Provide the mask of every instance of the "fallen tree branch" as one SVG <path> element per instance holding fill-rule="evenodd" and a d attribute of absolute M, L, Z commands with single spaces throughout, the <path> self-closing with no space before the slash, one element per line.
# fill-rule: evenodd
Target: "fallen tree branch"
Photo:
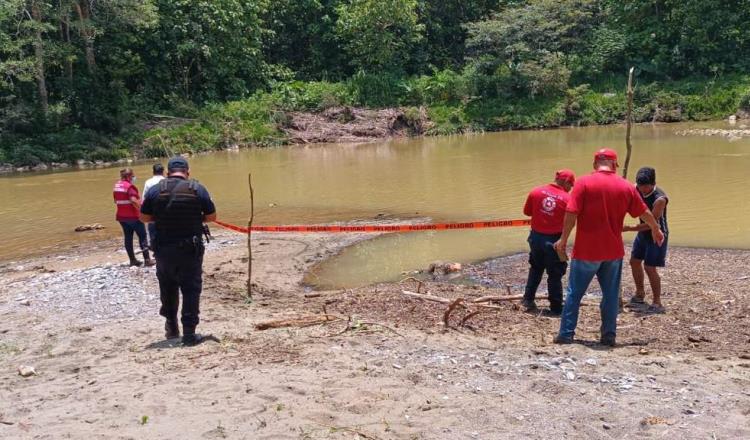
<path fill-rule="evenodd" d="M 268 321 L 259 323 L 255 325 L 256 330 L 263 330 L 288 327 L 306 327 L 337 322 L 343 319 L 342 317 L 334 316 L 325 314 L 327 315 L 318 315 L 303 317 Z"/>
<path fill-rule="evenodd" d="M 484 296 L 473 300 L 472 302 L 475 303 L 493 302 L 510 301 L 519 300 L 523 299 L 524 295 L 513 295 L 509 296 Z M 546 298 L 538 298 L 541 299 L 548 299 Z"/>
<path fill-rule="evenodd" d="M 487 309 L 482 308 L 482 309 L 474 311 L 469 313 L 463 317 L 459 324 L 461 327 L 465 327 L 468 320 L 481 313 L 487 311 Z"/>
<path fill-rule="evenodd" d="M 458 306 L 462 305 L 462 303 L 464 299 L 462 298 L 458 298 L 451 302 L 450 304 L 444 313 L 443 318 L 443 323 L 446 328 L 449 328 L 449 321 L 450 315 Z"/>
<path fill-rule="evenodd" d="M 404 290 L 403 289 L 402 294 L 412 298 L 419 299 L 447 304 L 451 304 L 451 300 L 446 298 L 436 296 L 427 294 L 422 294 Z"/>
<path fill-rule="evenodd" d="M 419 280 L 414 277 L 407 277 L 398 282 L 400 283 L 399 284 L 403 283 L 403 282 L 411 280 L 416 282 L 417 284 L 417 293 L 421 293 L 421 289 L 423 285 L 423 282 Z"/>

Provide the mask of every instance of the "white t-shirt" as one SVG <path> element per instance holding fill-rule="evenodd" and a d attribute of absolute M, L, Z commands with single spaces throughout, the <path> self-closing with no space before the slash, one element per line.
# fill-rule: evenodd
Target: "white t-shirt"
<path fill-rule="evenodd" d="M 144 197 L 151 187 L 152 187 L 165 178 L 164 176 L 160 175 L 154 175 L 154 176 L 150 178 L 146 181 L 144 185 L 143 196 Z"/>

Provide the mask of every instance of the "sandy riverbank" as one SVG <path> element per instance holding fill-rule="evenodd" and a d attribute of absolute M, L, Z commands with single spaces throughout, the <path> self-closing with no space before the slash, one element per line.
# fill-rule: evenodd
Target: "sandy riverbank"
<path fill-rule="evenodd" d="M 417 289 L 412 281 L 321 293 L 313 298 L 300 282 L 309 267 L 365 236 L 309 234 L 255 235 L 254 262 L 255 300 L 249 304 L 243 298 L 246 265 L 244 237 L 222 233 L 210 247 L 206 258 L 201 330 L 221 339 L 188 349 L 162 339 L 162 321 L 158 314 L 158 291 L 153 269 L 130 269 L 119 264 L 126 260 L 114 241 L 0 267 L 0 438 L 168 439 L 172 438 L 289 439 L 394 439 L 590 438 L 741 438 L 750 436 L 750 310 L 747 299 L 750 251 L 673 249 L 665 276 L 666 315 L 644 315 L 630 310 L 620 316 L 619 346 L 610 350 L 590 342 L 563 347 L 550 344 L 559 321 L 521 312 L 509 301 L 458 325 L 466 310 L 455 311 L 448 331 L 441 324 L 446 305 L 405 298 L 400 291 Z M 459 280 L 426 282 L 422 289 L 446 298 L 470 298 L 520 292 L 527 272 L 523 254 L 466 266 Z M 346 318 L 323 326 L 256 331 L 254 325 L 265 320 L 324 313 Z M 579 337 L 586 342 L 598 339 L 598 308 L 586 305 L 582 313 Z M 18 365 L 33 365 L 38 374 L 24 379 L 17 372 Z M 628 275 L 624 291 L 633 290 Z"/>

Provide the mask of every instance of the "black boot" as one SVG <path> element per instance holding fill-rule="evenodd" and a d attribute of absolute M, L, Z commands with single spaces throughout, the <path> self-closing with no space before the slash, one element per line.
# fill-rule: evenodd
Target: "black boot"
<path fill-rule="evenodd" d="M 174 320 L 167 320 L 165 323 L 165 337 L 167 340 L 176 338 L 180 337 L 180 333 L 178 324 L 176 319 Z"/>
<path fill-rule="evenodd" d="M 182 343 L 186 346 L 194 346 L 199 344 L 203 342 L 205 338 L 200 334 L 194 333 L 194 329 L 185 329 L 185 333 L 182 338 Z"/>

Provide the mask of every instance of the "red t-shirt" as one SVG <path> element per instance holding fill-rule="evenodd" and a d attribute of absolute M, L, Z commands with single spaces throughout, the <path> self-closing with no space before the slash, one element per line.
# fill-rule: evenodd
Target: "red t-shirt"
<path fill-rule="evenodd" d="M 636 188 L 626 180 L 611 171 L 596 171 L 577 180 L 573 189 L 567 211 L 578 215 L 575 241 L 572 257 L 579 260 L 594 261 L 616 260 L 624 257 L 624 247 L 622 237 L 622 229 L 625 215 L 629 214 L 633 217 L 640 217 L 647 209 Z"/>
<path fill-rule="evenodd" d="M 524 214 L 531 217 L 531 229 L 542 234 L 561 234 L 563 227 L 563 222 L 566 209 L 570 196 L 564 189 L 556 184 L 552 183 L 534 188 L 528 195 L 524 208 Z"/>

